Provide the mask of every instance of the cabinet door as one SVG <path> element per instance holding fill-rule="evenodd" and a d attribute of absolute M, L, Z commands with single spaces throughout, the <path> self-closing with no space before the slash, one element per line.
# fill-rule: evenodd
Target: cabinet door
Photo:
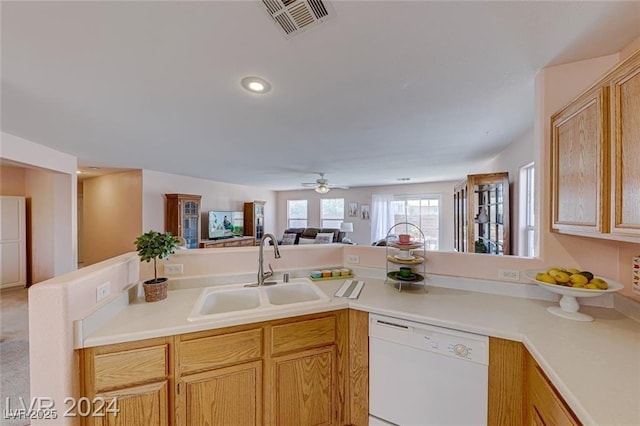
<path fill-rule="evenodd" d="M 165 381 L 127 388 L 96 395 L 95 401 L 99 398 L 103 398 L 106 403 L 103 409 L 98 410 L 99 406 L 94 403 L 95 414 L 87 416 L 89 425 L 102 426 L 137 426 L 150 425 L 165 426 L 169 425 L 170 414 L 168 400 L 168 381 Z M 115 397 L 117 404 L 110 406 Z M 118 412 L 111 412 L 112 408 L 116 408 Z"/>
<path fill-rule="evenodd" d="M 595 87 L 552 117 L 552 147 L 551 151 L 552 181 L 552 230 L 577 234 L 599 234 L 608 232 L 609 211 L 608 206 L 608 116 L 606 112 L 608 107 L 608 88 Z"/>
<path fill-rule="evenodd" d="M 336 423 L 337 412 L 336 399 L 337 378 L 336 361 L 336 348 L 334 344 L 330 346 L 278 357 L 272 359 L 272 383 L 270 387 L 271 409 L 271 424 L 282 426 L 290 425 L 294 426 L 303 425 L 331 425 Z"/>
<path fill-rule="evenodd" d="M 177 424 L 198 426 L 205 425 L 262 425 L 262 361 L 256 361 L 186 376 L 180 379 L 178 395 L 178 413 Z"/>
<path fill-rule="evenodd" d="M 180 201 L 181 207 L 181 236 L 185 239 L 187 248 L 197 248 L 200 237 L 199 233 L 200 231 L 199 223 L 200 219 L 200 213 L 199 200 L 195 199 L 185 199 Z"/>
<path fill-rule="evenodd" d="M 612 100 L 611 107 L 613 150 L 613 190 L 614 194 L 612 201 L 612 234 L 640 237 L 640 166 L 640 113 L 640 53 L 622 67 L 610 87 Z"/>
<path fill-rule="evenodd" d="M 529 354 L 527 357 L 527 389 L 529 418 L 532 424 L 538 424 L 564 426 L 574 426 L 580 424 L 571 411 L 552 385 L 544 375 L 535 361 Z"/>

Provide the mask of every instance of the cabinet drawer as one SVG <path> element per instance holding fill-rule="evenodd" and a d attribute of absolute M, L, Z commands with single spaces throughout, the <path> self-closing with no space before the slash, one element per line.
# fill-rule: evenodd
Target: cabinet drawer
<path fill-rule="evenodd" d="M 155 346 L 118 352 L 96 355 L 94 359 L 94 372 L 95 392 L 101 392 L 110 389 L 115 389 L 122 386 L 164 379 L 168 373 L 168 345 Z"/>
<path fill-rule="evenodd" d="M 530 408 L 532 411 L 531 416 L 535 416 L 545 424 L 550 425 L 578 425 L 580 424 L 575 418 L 556 391 L 554 387 L 550 384 L 537 365 L 531 365 L 529 369 L 529 388 L 531 404 Z"/>
<path fill-rule="evenodd" d="M 272 327 L 272 346 L 271 350 L 272 354 L 276 354 L 294 350 L 298 350 L 330 344 L 336 342 L 336 321 L 335 316 L 321 318 L 308 320 L 289 324 L 285 324 Z"/>
<path fill-rule="evenodd" d="M 252 360 L 259 359 L 262 355 L 262 329 L 253 329 L 250 330 L 227 334 L 201 338 L 189 341 L 181 342 L 180 347 L 180 373 L 184 374 Z"/>

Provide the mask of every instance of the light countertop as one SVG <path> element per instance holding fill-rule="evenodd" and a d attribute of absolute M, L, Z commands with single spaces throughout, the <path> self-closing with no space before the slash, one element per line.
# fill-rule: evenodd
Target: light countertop
<path fill-rule="evenodd" d="M 196 288 L 169 291 L 167 300 L 151 303 L 133 302 L 105 322 L 94 332 L 85 337 L 79 346 L 86 347 L 171 335 L 338 309 L 351 308 L 496 337 L 523 342 L 580 420 L 587 425 L 640 425 L 640 323 L 610 308 L 582 306 L 580 310 L 596 318 L 594 322 L 580 322 L 564 319 L 550 314 L 545 308 L 556 303 L 548 301 L 432 286 L 427 286 L 427 291 L 399 292 L 382 280 L 370 278 L 355 278 L 363 280 L 366 284 L 358 300 L 349 300 L 333 297 L 329 303 L 314 306 L 290 307 L 269 313 L 231 315 L 221 320 L 188 322 L 187 318 L 202 289 Z M 316 282 L 327 295 L 332 296 L 344 280 Z"/>

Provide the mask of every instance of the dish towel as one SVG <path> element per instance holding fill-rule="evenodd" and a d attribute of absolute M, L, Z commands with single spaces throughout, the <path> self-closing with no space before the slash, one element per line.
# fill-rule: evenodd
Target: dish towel
<path fill-rule="evenodd" d="M 350 280 L 346 280 L 343 284 L 336 292 L 333 296 L 351 299 L 357 299 L 359 296 L 361 291 L 365 283 L 362 281 Z"/>

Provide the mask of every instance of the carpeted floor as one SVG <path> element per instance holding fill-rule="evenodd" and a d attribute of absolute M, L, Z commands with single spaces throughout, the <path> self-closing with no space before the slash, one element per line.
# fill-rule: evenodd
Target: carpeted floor
<path fill-rule="evenodd" d="M 28 425 L 30 421 L 6 418 L 6 409 L 7 397 L 13 411 L 20 406 L 20 397 L 26 404 L 30 404 L 29 385 L 29 359 L 28 328 L 28 290 L 23 288 L 0 290 L 0 424 L 9 426 Z"/>

